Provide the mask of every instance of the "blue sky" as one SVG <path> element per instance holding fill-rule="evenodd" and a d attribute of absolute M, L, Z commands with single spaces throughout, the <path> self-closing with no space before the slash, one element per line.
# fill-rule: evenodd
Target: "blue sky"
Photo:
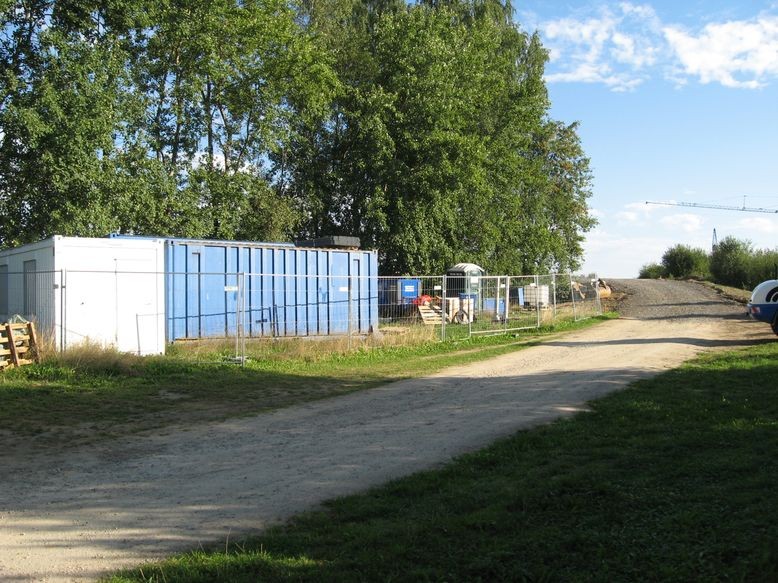
<path fill-rule="evenodd" d="M 579 121 L 582 141 L 593 170 L 594 184 L 590 206 L 600 225 L 587 235 L 583 271 L 595 271 L 604 277 L 635 277 L 643 264 L 659 261 L 666 248 L 679 243 L 710 249 L 714 227 L 720 240 L 729 235 L 750 240 L 756 248 L 778 248 L 778 214 L 768 214 L 645 205 L 645 200 L 743 205 L 766 208 L 778 210 L 778 1 L 704 2 L 553 2 L 534 0 L 514 5 L 517 21 L 525 31 L 538 31 L 551 55 L 546 74 L 554 118 L 568 122 Z"/>

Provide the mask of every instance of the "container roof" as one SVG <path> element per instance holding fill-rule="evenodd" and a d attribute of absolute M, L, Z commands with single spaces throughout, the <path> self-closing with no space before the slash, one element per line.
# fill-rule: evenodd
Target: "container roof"
<path fill-rule="evenodd" d="M 169 242 L 174 242 L 194 244 L 213 245 L 222 245 L 227 244 L 240 246 L 279 247 L 295 247 L 295 243 L 283 242 L 271 242 L 249 241 L 227 240 L 219 240 L 177 237 L 149 236 L 122 234 L 110 234 L 109 238 L 157 239 Z"/>

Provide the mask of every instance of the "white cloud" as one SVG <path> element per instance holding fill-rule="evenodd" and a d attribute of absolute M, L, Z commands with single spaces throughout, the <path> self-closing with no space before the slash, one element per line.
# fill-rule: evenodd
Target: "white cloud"
<path fill-rule="evenodd" d="M 778 233 L 778 219 L 762 217 L 748 217 L 741 219 L 738 223 L 738 227 L 739 227 L 747 232 L 752 232 L 766 234 L 774 234 Z M 778 247 L 778 242 L 776 246 Z"/>
<path fill-rule="evenodd" d="M 700 231 L 705 224 L 705 220 L 698 215 L 687 213 L 680 213 L 662 217 L 659 222 L 664 226 L 675 231 L 680 230 L 686 233 L 692 233 Z"/>
<path fill-rule="evenodd" d="M 648 205 L 644 202 L 633 202 L 625 205 L 624 204 L 624 208 L 642 212 L 646 215 L 656 209 L 656 207 Z"/>
<path fill-rule="evenodd" d="M 778 77 L 778 15 L 763 12 L 751 19 L 711 22 L 694 31 L 674 23 L 663 23 L 651 5 L 624 2 L 595 8 L 593 13 L 536 23 L 551 54 L 546 78 L 549 83 L 562 82 L 601 83 L 616 91 L 630 91 L 652 77 L 664 77 L 682 86 L 695 78 L 702 84 L 717 83 L 727 87 L 753 89 L 761 87 Z"/>
<path fill-rule="evenodd" d="M 673 239 L 650 236 L 637 236 L 611 232 L 599 228 L 587 234 L 584 244 L 585 252 L 584 263 L 582 267 L 582 272 L 595 272 L 603 278 L 628 278 L 637 277 L 640 267 L 646 264 L 659 261 L 665 250 L 677 242 Z"/>
<path fill-rule="evenodd" d="M 616 218 L 621 222 L 634 223 L 638 221 L 639 217 L 638 213 L 630 211 L 623 211 L 616 214 Z"/>
<path fill-rule="evenodd" d="M 623 210 L 615 214 L 615 218 L 622 224 L 634 224 L 643 223 L 650 218 L 650 214 L 655 211 L 657 207 L 651 206 L 644 203 L 646 202 L 632 202 L 624 205 Z"/>
<path fill-rule="evenodd" d="M 549 49 L 552 63 L 557 65 L 557 70 L 546 75 L 549 82 L 571 82 L 602 83 L 617 91 L 627 91 L 633 89 L 645 80 L 642 70 L 656 61 L 657 49 L 652 38 L 635 27 L 635 21 L 641 21 L 650 28 L 654 20 L 653 9 L 648 6 L 639 6 L 623 2 L 614 10 L 607 7 L 601 8 L 596 16 L 584 19 L 564 18 L 539 24 Z"/>
<path fill-rule="evenodd" d="M 735 21 L 708 24 L 696 35 L 677 26 L 668 26 L 664 28 L 664 34 L 678 61 L 677 73 L 683 75 L 697 77 L 702 84 L 717 82 L 727 87 L 754 89 L 765 85 L 770 78 L 778 76 L 778 17 L 763 16 L 753 20 L 745 21 Z"/>

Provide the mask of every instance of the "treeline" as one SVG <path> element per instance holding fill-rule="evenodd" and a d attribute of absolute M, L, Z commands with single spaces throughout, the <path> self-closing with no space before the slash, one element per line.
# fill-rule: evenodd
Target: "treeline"
<path fill-rule="evenodd" d="M 660 263 L 649 264 L 642 267 L 639 274 L 639 278 L 691 278 L 714 281 L 721 284 L 750 290 L 763 281 L 778 278 L 778 250 L 755 250 L 750 242 L 732 237 L 728 237 L 723 240 L 709 253 L 700 248 L 695 248 L 680 244 L 670 248 L 665 252 Z"/>
<path fill-rule="evenodd" d="M 56 234 L 100 237 L 112 232 L 172 236 L 280 241 L 334 234 L 359 235 L 365 246 L 379 249 L 385 272 L 439 272 L 456 261 L 474 261 L 491 271 L 515 273 L 578 267 L 583 234 L 595 224 L 587 209 L 591 175 L 575 126 L 551 119 L 543 75 L 547 54 L 536 35 L 525 33 L 512 20 L 512 7 L 495 0 L 426 0 L 410 6 L 403 0 L 303 0 L 299 6 L 280 0 L 130 0 L 106 3 L 82 0 L 0 0 L 0 220 L 0 247 L 8 247 Z"/>

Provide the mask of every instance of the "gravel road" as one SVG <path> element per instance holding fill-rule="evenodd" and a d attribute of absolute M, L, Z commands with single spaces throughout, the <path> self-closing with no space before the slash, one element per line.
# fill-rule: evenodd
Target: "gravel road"
<path fill-rule="evenodd" d="M 626 295 L 620 306 L 623 318 L 553 339 L 540 346 L 477 364 L 451 368 L 426 378 L 395 383 L 375 389 L 259 416 L 198 427 L 168 435 L 147 435 L 73 451 L 64 456 L 41 456 L 13 464 L 15 471 L 0 471 L 0 581 L 87 581 L 107 571 L 209 542 L 230 539 L 258 530 L 333 497 L 355 492 L 400 476 L 444 463 L 453 456 L 484 446 L 498 437 L 586 409 L 587 401 L 679 364 L 702 350 L 736 347 L 775 340 L 768 326 L 746 321 L 744 306 L 727 302 L 707 288 L 686 282 L 624 280 L 609 282 Z"/>

